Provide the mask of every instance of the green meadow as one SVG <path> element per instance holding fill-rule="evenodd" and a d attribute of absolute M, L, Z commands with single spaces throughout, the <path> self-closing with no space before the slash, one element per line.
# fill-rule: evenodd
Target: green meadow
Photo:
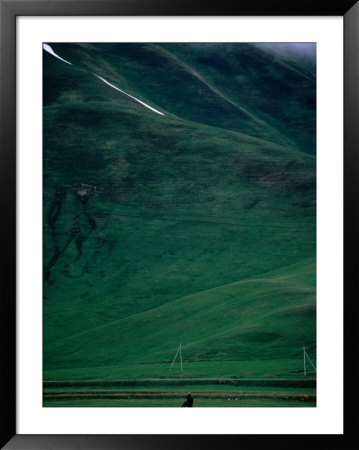
<path fill-rule="evenodd" d="M 291 60 L 274 56 L 248 44 L 50 44 L 54 51 L 71 65 L 44 51 L 43 126 L 43 369 L 45 406 L 178 406 L 177 391 L 180 396 L 190 389 L 199 395 L 204 385 L 211 394 L 199 398 L 194 406 L 262 406 L 313 406 L 315 401 L 299 401 L 298 396 L 309 393 L 315 397 L 315 372 L 308 360 L 306 377 L 303 371 L 303 344 L 314 365 L 316 358 L 316 237 L 315 74 Z M 215 396 L 234 384 L 223 380 L 242 380 L 240 401 Z M 137 386 L 155 397 L 122 396 L 129 386 Z M 167 397 L 157 398 L 158 378 Z M 262 396 L 244 397 L 257 386 Z M 170 367 L 181 343 L 182 368 L 179 355 Z M 279 395 L 277 389 L 290 389 L 288 396 Z M 83 395 L 75 394 L 82 382 Z M 113 398 L 104 398 L 114 388 Z"/>

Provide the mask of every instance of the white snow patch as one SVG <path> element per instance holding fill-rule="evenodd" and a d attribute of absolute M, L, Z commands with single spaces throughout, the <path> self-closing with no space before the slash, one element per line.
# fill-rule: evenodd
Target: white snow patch
<path fill-rule="evenodd" d="M 149 109 L 158 114 L 163 115 L 165 114 L 157 110 L 138 99 L 122 90 L 117 87 L 113 85 L 103 78 L 97 75 L 95 76 L 97 77 L 103 81 L 103 82 L 120 92 L 126 95 L 144 106 Z"/>
<path fill-rule="evenodd" d="M 95 75 L 97 77 L 105 83 L 114 89 L 133 99 L 134 100 L 152 111 L 160 115 L 164 115 L 165 114 L 161 112 L 150 106 L 133 96 L 129 94 L 110 83 L 105 79 L 101 76 Z M 51 46 L 47 44 L 43 44 L 43 49 L 55 57 L 68 64 L 73 65 L 70 62 L 65 60 L 55 53 Z"/>
<path fill-rule="evenodd" d="M 54 52 L 51 46 L 47 44 L 43 44 L 43 49 L 55 57 L 68 64 L 72 65 L 73 64 L 69 62 L 62 58 Z"/>

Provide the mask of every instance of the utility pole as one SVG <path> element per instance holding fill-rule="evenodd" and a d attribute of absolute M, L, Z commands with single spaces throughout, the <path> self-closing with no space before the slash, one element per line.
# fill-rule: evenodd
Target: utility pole
<path fill-rule="evenodd" d="M 183 370 L 182 361 L 182 351 L 181 342 L 179 347 L 180 349 L 180 362 L 181 370 Z"/>
<path fill-rule="evenodd" d="M 316 368 L 310 358 L 307 352 L 306 353 L 306 357 L 307 357 L 315 372 L 316 372 Z"/>
<path fill-rule="evenodd" d="M 316 368 L 310 358 L 306 351 L 304 344 L 303 346 L 303 351 L 304 367 L 304 376 L 306 376 L 306 359 L 307 357 L 309 361 L 315 372 L 316 372 Z"/>
<path fill-rule="evenodd" d="M 182 348 L 181 343 L 180 343 L 174 358 L 172 363 L 170 367 L 170 369 L 171 369 L 177 357 L 178 353 L 180 354 L 180 362 L 181 370 L 183 370 L 182 359 Z"/>

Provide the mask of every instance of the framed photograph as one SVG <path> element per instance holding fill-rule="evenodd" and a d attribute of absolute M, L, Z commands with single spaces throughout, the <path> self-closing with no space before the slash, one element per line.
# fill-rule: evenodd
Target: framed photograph
<path fill-rule="evenodd" d="M 359 6 L 354 0 L 335 5 L 256 2 L 214 6 L 188 2 L 134 1 L 13 1 L 1 1 L 1 111 L 2 253 L 4 261 L 2 315 L 2 404 L 5 411 L 1 435 L 3 448 L 173 448 L 228 445 L 261 446 L 269 441 L 281 449 L 295 441 L 304 445 L 325 440 L 327 448 L 337 448 L 352 431 L 353 420 L 344 415 L 344 355 L 347 392 L 354 374 L 352 338 L 344 353 L 344 283 L 349 293 L 356 275 L 349 260 L 355 250 L 356 210 L 355 196 L 358 101 L 358 74 L 357 51 Z M 345 302 L 345 330 L 352 335 L 355 305 Z"/>

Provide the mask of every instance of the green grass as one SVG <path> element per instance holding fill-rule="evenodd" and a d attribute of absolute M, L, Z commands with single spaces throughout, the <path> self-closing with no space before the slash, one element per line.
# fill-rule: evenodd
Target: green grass
<path fill-rule="evenodd" d="M 315 79 L 277 62 L 251 46 L 234 46 L 211 50 L 211 59 L 200 58 L 197 46 L 171 45 L 53 44 L 54 50 L 74 65 L 67 65 L 48 54 L 44 54 L 44 317 L 43 326 L 44 380 L 129 379 L 152 377 L 219 377 L 296 379 L 303 369 L 302 348 L 304 343 L 312 360 L 316 360 L 316 165 L 313 146 L 315 123 Z M 159 116 L 101 82 L 95 73 L 166 114 Z M 169 368 L 180 341 L 183 346 L 184 370 L 180 372 L 178 361 L 170 373 Z M 84 189 L 88 189 L 86 201 L 80 199 Z"/>
<path fill-rule="evenodd" d="M 127 384 L 129 385 L 113 386 L 92 387 L 86 386 L 71 386 L 51 387 L 47 385 L 44 389 L 44 393 L 48 396 L 55 395 L 96 394 L 105 396 L 110 395 L 134 395 L 146 397 L 147 396 L 159 396 L 174 395 L 178 397 L 184 396 L 189 392 L 195 393 L 201 397 L 212 396 L 221 394 L 233 396 L 264 396 L 269 395 L 281 397 L 290 395 L 293 396 L 299 396 L 303 394 L 311 395 L 315 395 L 315 388 L 311 387 L 303 387 L 298 388 L 282 386 L 278 387 L 272 386 L 250 386 L 244 385 L 236 386 L 232 384 L 210 384 L 187 384 L 184 391 L 184 386 L 179 386 L 172 383 L 163 383 L 156 386 L 154 382 L 149 389 L 147 385 L 140 384 L 138 385 Z"/>
<path fill-rule="evenodd" d="M 180 407 L 186 397 L 184 395 L 183 399 L 178 398 L 168 399 L 170 398 L 154 399 L 135 399 L 131 398 L 117 399 L 109 398 L 93 399 L 89 398 L 79 399 L 74 399 L 44 398 L 43 407 L 134 407 Z M 194 407 L 198 408 L 209 407 L 213 408 L 224 407 L 314 407 L 316 406 L 315 401 L 302 401 L 298 398 L 249 398 L 230 397 L 222 399 L 200 398 L 195 400 Z"/>
<path fill-rule="evenodd" d="M 71 367 L 67 369 L 59 368 L 44 370 L 44 378 L 47 380 L 89 380 L 94 379 L 98 380 L 137 379 L 161 377 L 162 378 L 173 378 L 177 379 L 194 377 L 199 378 L 208 377 L 212 374 L 213 377 L 222 378 L 229 378 L 233 377 L 242 378 L 276 378 L 283 379 L 304 377 L 303 366 L 303 362 L 301 358 L 290 359 L 290 358 L 259 360 L 217 361 L 213 360 L 194 362 L 188 362 L 184 348 L 183 359 L 183 371 L 180 370 L 180 366 L 178 360 L 170 371 L 170 368 L 174 355 L 167 363 L 129 364 L 121 364 L 96 367 L 92 366 L 80 367 Z"/>
<path fill-rule="evenodd" d="M 315 319 L 314 287 L 298 290 L 298 280 L 300 272 L 296 266 L 292 273 L 287 270 L 273 277 L 241 281 L 183 297 L 150 310 L 93 327 L 62 339 L 52 345 L 51 354 L 46 355 L 47 361 L 56 366 L 59 357 L 65 353 L 86 363 L 90 368 L 93 359 L 105 366 L 116 358 L 116 354 L 121 355 L 121 364 L 129 364 L 135 361 L 156 362 L 170 361 L 179 341 L 184 345 L 183 351 L 187 361 L 226 360 L 229 355 L 238 359 L 278 359 L 278 347 L 293 357 L 295 353 L 299 354 L 301 342 L 315 339 L 313 327 Z M 306 276 L 305 269 L 310 273 L 310 263 L 302 271 Z M 146 359 L 150 347 L 151 361 Z M 302 301 L 298 307 L 298 297 Z M 92 347 L 95 341 L 97 346 Z"/>

